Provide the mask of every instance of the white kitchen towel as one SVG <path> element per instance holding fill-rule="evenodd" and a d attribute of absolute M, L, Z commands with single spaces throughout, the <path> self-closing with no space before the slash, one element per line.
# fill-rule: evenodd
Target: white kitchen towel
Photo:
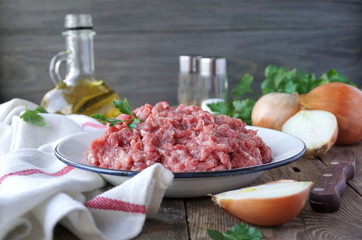
<path fill-rule="evenodd" d="M 155 164 L 124 183 L 107 191 L 103 191 L 106 182 L 98 174 L 71 167 L 57 160 L 53 152 L 55 147 L 63 137 L 82 131 L 90 131 L 104 127 L 94 119 L 81 115 L 75 115 L 41 114 L 49 126 L 41 127 L 23 121 L 18 116 L 27 109 L 34 110 L 38 105 L 21 99 L 14 99 L 0 105 L 0 239 L 52 239 L 55 224 L 61 223 L 81 239 L 130 239 L 136 236 L 141 232 L 146 216 L 155 214 L 158 210 L 166 188 L 171 184 L 173 177 L 172 173 L 159 164 Z"/>

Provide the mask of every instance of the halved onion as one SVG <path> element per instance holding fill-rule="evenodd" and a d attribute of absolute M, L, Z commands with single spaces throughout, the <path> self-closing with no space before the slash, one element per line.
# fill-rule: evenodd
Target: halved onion
<path fill-rule="evenodd" d="M 337 120 L 335 116 L 331 113 L 326 111 L 316 110 L 301 110 L 296 114 L 292 117 L 286 121 L 282 128 L 283 132 L 293 135 L 301 139 L 306 145 L 306 152 L 305 156 L 309 158 L 326 153 L 333 145 L 337 139 L 338 129 Z"/>
<path fill-rule="evenodd" d="M 352 144 L 362 140 L 362 91 L 355 87 L 344 83 L 334 82 L 315 87 L 313 90 L 306 94 L 299 96 L 298 100 L 304 108 L 314 110 L 324 110 L 332 113 L 337 117 L 339 132 L 336 144 Z"/>
<path fill-rule="evenodd" d="M 219 206 L 228 213 L 242 221 L 253 224 L 264 226 L 274 226 L 283 224 L 294 219 L 300 212 L 308 199 L 309 193 L 313 183 L 308 181 L 281 180 L 272 182 L 266 184 L 220 193 L 221 194 L 212 195 L 212 200 Z"/>
<path fill-rule="evenodd" d="M 284 123 L 292 116 L 300 110 L 300 105 L 297 100 L 296 96 L 286 93 L 274 92 L 265 95 L 258 99 L 256 103 L 253 108 L 251 117 L 253 126 L 263 127 L 277 130 L 281 130 Z"/>

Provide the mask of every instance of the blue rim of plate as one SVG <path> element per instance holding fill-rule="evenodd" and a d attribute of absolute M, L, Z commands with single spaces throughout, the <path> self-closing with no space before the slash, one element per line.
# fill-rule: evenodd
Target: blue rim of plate
<path fill-rule="evenodd" d="M 220 177 L 237 175 L 253 173 L 268 170 L 289 164 L 299 159 L 303 156 L 306 151 L 306 147 L 303 141 L 303 149 L 298 153 L 288 158 L 277 161 L 255 166 L 243 168 L 238 168 L 234 169 L 217 171 L 193 172 L 173 172 L 175 178 L 195 178 Z M 131 171 L 121 170 L 102 168 L 90 165 L 77 161 L 68 158 L 62 155 L 58 149 L 59 145 L 58 143 L 54 151 L 56 157 L 61 161 L 66 164 L 80 169 L 89 171 L 94 172 L 99 174 L 103 174 L 119 176 L 130 177 L 137 175 L 140 171 Z"/>

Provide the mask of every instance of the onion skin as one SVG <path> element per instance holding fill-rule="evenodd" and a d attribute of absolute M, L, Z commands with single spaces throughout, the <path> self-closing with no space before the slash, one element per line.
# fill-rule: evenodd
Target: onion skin
<path fill-rule="evenodd" d="M 300 110 L 300 105 L 298 101 L 296 96 L 287 93 L 274 92 L 265 95 L 258 99 L 253 109 L 251 117 L 253 127 L 254 126 L 268 128 L 277 130 L 281 130 L 284 123 L 292 116 Z"/>
<path fill-rule="evenodd" d="M 306 109 L 317 110 L 324 110 L 332 113 L 337 117 L 339 131 L 336 143 L 337 144 L 343 145 L 356 143 L 362 140 L 362 91 L 357 88 L 347 84 L 337 82 L 333 82 L 319 86 L 315 88 L 307 94 L 301 95 L 298 98 L 299 103 Z"/>
<path fill-rule="evenodd" d="M 301 191 L 297 193 L 285 196 L 275 197 L 271 197 L 265 196 L 265 198 L 233 199 L 227 199 L 217 200 L 216 194 L 211 197 L 213 201 L 229 214 L 244 222 L 262 226 L 275 226 L 283 224 L 294 219 L 300 212 L 303 208 L 309 196 L 310 190 L 313 184 L 312 182 L 306 182 L 306 187 Z M 271 184 L 283 182 L 297 182 L 293 180 L 280 180 L 266 184 Z"/>

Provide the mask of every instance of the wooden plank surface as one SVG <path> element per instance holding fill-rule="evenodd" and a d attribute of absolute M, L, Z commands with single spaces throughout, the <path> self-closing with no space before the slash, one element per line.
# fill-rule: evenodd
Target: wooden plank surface
<path fill-rule="evenodd" d="M 256 76 L 254 90 L 258 91 L 265 67 L 270 64 L 281 66 L 291 69 L 296 67 L 302 71 L 320 74 L 332 68 L 344 74 L 351 80 L 362 85 L 362 50 L 360 46 L 362 39 L 362 2 L 358 0 L 329 1 L 325 0 L 311 1 L 282 1 L 251 0 L 245 1 L 231 0 L 226 2 L 217 0 L 205 1 L 174 1 L 161 0 L 156 2 L 141 0 L 76 1 L 12 0 L 0 0 L 0 103 L 15 97 L 25 98 L 38 104 L 42 97 L 52 86 L 48 73 L 48 65 L 53 55 L 64 49 L 64 40 L 62 36 L 64 17 L 66 13 L 92 13 L 97 34 L 95 41 L 96 73 L 118 92 L 122 97 L 128 97 L 133 107 L 165 100 L 176 105 L 178 58 L 180 54 L 195 53 L 206 55 L 218 55 L 227 57 L 230 88 L 236 85 L 243 74 L 250 73 Z"/>
<path fill-rule="evenodd" d="M 360 0 L 317 0 L 293 1 L 243 0 L 245 1 L 233 0 L 224 1 L 216 0 L 203 1 L 185 0 L 160 0 L 156 1 L 134 0 L 111 0 L 97 1 L 79 0 L 75 2 L 71 0 L 60 1 L 30 0 L 26 1 L 18 0 L 0 0 L 0 33 L 15 34 L 27 33 L 34 34 L 56 34 L 62 30 L 64 15 L 68 13 L 92 13 L 97 31 L 104 33 L 140 32 L 191 31 L 248 30 L 262 29 L 322 29 L 335 27 L 339 28 L 362 27 L 362 22 L 355 19 L 361 19 L 360 13 L 362 8 Z"/>
<path fill-rule="evenodd" d="M 318 75 L 333 68 L 344 74 L 356 82 L 362 81 L 361 62 L 362 64 L 360 44 L 362 37 L 353 30 L 308 30 L 300 32 L 282 31 L 265 32 L 261 31 L 206 33 L 186 33 L 148 34 L 130 34 L 121 38 L 114 36 L 102 36 L 97 39 L 96 56 L 96 71 L 98 76 L 103 79 L 123 97 L 127 97 L 133 106 L 140 106 L 147 102 L 151 104 L 164 100 L 168 101 L 172 104 L 177 104 L 177 84 L 178 56 L 187 52 L 196 52 L 206 55 L 218 55 L 227 56 L 230 88 L 234 87 L 244 73 L 252 73 L 255 77 L 254 91 L 260 91 L 260 83 L 264 78 L 264 68 L 271 63 L 291 69 L 297 66 L 301 70 L 308 72 L 314 72 Z M 63 49 L 63 42 L 60 36 L 30 36 L 26 37 L 18 36 L 5 36 L 0 38 L 1 47 L 0 64 L 1 71 L 0 82 L 0 96 L 2 101 L 17 97 L 23 98 L 39 103 L 44 93 L 53 86 L 48 75 L 48 64 L 53 54 Z M 42 45 L 42 51 L 37 51 L 38 47 Z M 311 43 L 308 39 L 315 39 Z M 328 41 L 333 38 L 333 42 Z"/>
<path fill-rule="evenodd" d="M 188 225 L 184 201 L 180 199 L 163 199 L 162 204 L 161 202 L 160 210 L 156 216 L 147 219 L 141 235 L 135 239 L 139 240 L 156 239 L 167 239 L 182 240 L 188 238 Z"/>

